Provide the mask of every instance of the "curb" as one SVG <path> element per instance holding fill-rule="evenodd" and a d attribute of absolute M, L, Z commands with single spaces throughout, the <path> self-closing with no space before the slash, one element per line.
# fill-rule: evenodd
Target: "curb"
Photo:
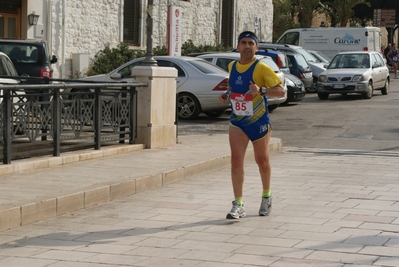
<path fill-rule="evenodd" d="M 229 165 L 231 156 L 229 154 L 181 167 L 160 172 L 155 174 L 95 188 L 88 190 L 35 202 L 30 203 L 6 209 L 0 211 L 0 231 L 3 231 L 54 217 L 118 199 L 131 195 L 158 188 L 170 184 L 175 183 L 194 176 L 215 171 Z M 143 145 L 133 145 L 125 146 L 118 145 L 109 147 L 100 151 L 84 151 L 65 153 L 70 155 L 59 157 L 46 157 L 40 158 L 27 162 L 22 160 L 15 163 L 9 168 L 1 166 L 0 173 L 5 170 L 13 170 L 11 173 L 23 172 L 40 169 L 57 165 L 63 165 L 81 161 L 113 155 L 120 154 L 143 149 Z M 280 153 L 282 150 L 282 140 L 273 138 L 269 145 L 270 153 Z M 245 160 L 253 160 L 253 153 L 247 153 L 253 151 L 251 146 L 247 151 Z"/>
<path fill-rule="evenodd" d="M 26 172 L 34 170 L 38 170 L 50 167 L 69 164 L 82 161 L 100 158 L 115 155 L 126 153 L 143 149 L 145 148 L 143 144 L 135 144 L 131 145 L 117 145 L 107 146 L 101 150 L 86 149 L 77 151 L 69 152 L 62 153 L 62 155 L 58 157 L 51 156 L 47 156 L 32 158 L 17 160 L 12 161 L 11 164 L 6 164 L 0 165 L 0 175 L 20 173 Z"/>

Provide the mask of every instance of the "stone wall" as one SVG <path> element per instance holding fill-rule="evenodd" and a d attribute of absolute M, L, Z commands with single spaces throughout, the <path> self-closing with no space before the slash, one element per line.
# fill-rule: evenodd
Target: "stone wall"
<path fill-rule="evenodd" d="M 60 78 L 68 78 L 72 76 L 72 55 L 81 53 L 88 54 L 91 60 L 97 52 L 109 44 L 113 47 L 122 41 L 123 15 L 123 0 L 99 0 L 93 1 L 71 0 L 51 0 L 52 5 L 51 16 L 52 25 L 51 33 L 52 53 L 58 56 L 59 60 L 55 65 L 53 77 Z M 174 5 L 182 7 L 183 11 L 182 36 L 182 44 L 191 38 L 195 45 L 217 45 L 220 31 L 220 8 L 221 0 L 192 0 L 188 1 L 172 0 L 154 0 L 153 15 L 153 47 L 167 45 L 167 5 Z M 262 28 L 257 28 L 257 33 L 262 41 L 271 41 L 273 17 L 273 9 L 272 0 L 232 0 L 236 7 L 235 30 L 236 34 L 244 30 L 250 30 L 255 31 L 255 17 L 261 18 Z M 140 47 L 135 48 L 145 50 L 145 43 Z M 143 7 L 143 17 L 145 14 L 145 7 Z M 63 10 L 66 14 L 63 20 Z M 143 35 L 142 40 L 146 40 Z"/>
<path fill-rule="evenodd" d="M 54 71 L 54 77 L 63 78 L 69 78 L 72 73 L 72 55 L 78 53 L 87 53 L 92 56 L 107 44 L 116 45 L 120 40 L 120 0 L 97 1 L 65 0 L 65 19 L 63 19 L 63 1 L 57 0 L 53 1 L 52 12 L 52 44 L 53 54 L 57 55 L 59 60 Z"/>

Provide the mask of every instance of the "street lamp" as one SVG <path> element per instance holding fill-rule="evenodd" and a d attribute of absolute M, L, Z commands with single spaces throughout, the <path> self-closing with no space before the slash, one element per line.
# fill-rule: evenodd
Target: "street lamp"
<path fill-rule="evenodd" d="M 141 65 L 144 66 L 158 66 L 156 61 L 153 57 L 152 49 L 153 49 L 152 39 L 153 25 L 153 20 L 151 16 L 153 7 L 153 0 L 148 0 L 147 11 L 146 9 L 147 15 L 146 23 L 147 33 L 147 38 L 146 43 L 147 49 L 146 56 Z"/>

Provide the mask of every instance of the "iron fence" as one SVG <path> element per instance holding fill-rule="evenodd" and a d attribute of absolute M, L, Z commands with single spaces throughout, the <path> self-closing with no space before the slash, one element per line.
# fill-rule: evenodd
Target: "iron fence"
<path fill-rule="evenodd" d="M 8 84 L 0 85 L 0 147 L 3 164 L 10 164 L 11 160 L 43 155 L 59 156 L 62 152 L 91 147 L 98 150 L 104 145 L 128 142 L 132 145 L 135 141 L 136 133 L 137 103 L 136 87 L 147 87 L 147 83 L 90 83 L 79 81 L 53 79 L 51 84 L 18 84 L 14 85 Z"/>

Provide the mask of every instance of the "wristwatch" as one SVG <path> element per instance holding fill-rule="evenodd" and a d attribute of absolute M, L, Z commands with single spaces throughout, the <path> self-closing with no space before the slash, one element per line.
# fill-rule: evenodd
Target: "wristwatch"
<path fill-rule="evenodd" d="M 265 87 L 260 87 L 260 91 L 261 95 L 265 95 L 267 92 L 267 88 Z"/>

